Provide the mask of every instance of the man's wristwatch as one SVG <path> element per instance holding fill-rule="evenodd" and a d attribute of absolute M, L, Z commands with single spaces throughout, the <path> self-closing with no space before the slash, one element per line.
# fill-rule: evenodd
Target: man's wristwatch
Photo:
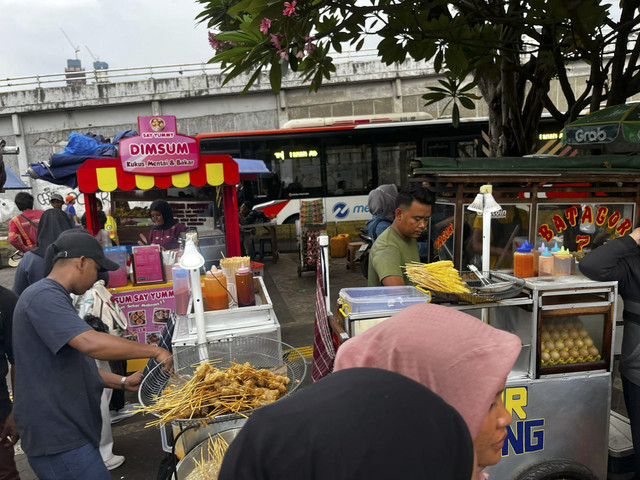
<path fill-rule="evenodd" d="M 126 391 L 126 385 L 125 387 L 126 378 L 128 377 L 124 376 L 121 379 L 120 384 L 121 390 Z"/>

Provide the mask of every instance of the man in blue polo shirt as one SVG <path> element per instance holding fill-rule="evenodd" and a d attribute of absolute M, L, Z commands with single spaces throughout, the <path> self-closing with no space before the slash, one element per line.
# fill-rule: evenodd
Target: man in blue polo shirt
<path fill-rule="evenodd" d="M 104 387 L 137 391 L 141 379 L 140 373 L 125 377 L 97 369 L 94 359 L 107 360 L 121 360 L 145 357 L 161 362 L 170 356 L 169 352 L 156 346 L 146 345 L 95 331 L 77 315 L 69 294 L 83 295 L 93 284 L 99 271 L 117 270 L 119 265 L 106 258 L 97 240 L 83 231 L 67 230 L 47 249 L 45 271 L 46 277 L 27 288 L 20 297 L 15 309 L 13 334 L 16 371 L 14 417 L 31 467 L 40 479 L 63 480 L 107 480 L 111 478 L 98 449 L 101 430 L 100 397 Z"/>

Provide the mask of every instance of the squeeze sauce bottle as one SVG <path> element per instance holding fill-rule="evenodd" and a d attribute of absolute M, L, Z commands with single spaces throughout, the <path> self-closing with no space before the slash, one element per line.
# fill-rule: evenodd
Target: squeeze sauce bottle
<path fill-rule="evenodd" d="M 534 255 L 532 252 L 533 245 L 526 240 L 514 253 L 514 275 L 522 278 L 533 277 L 534 275 Z"/>
<path fill-rule="evenodd" d="M 207 303 L 207 310 L 218 310 L 229 309 L 226 277 L 222 271 L 218 269 L 214 265 L 204 278 L 204 291 Z"/>
<path fill-rule="evenodd" d="M 556 241 L 554 247 L 550 250 L 552 254 L 553 255 L 557 254 L 560 250 L 560 246 L 559 248 L 557 243 Z"/>
<path fill-rule="evenodd" d="M 561 275 L 570 275 L 571 273 L 572 256 L 568 250 L 563 247 L 554 256 L 554 275 L 560 276 Z"/>
<path fill-rule="evenodd" d="M 554 257 L 547 247 L 539 258 L 538 273 L 539 276 L 549 276 L 554 275 Z"/>
<path fill-rule="evenodd" d="M 244 262 L 237 270 L 235 276 L 237 296 L 238 307 L 251 306 L 255 306 L 255 295 L 253 279 L 253 275 L 249 268 L 244 266 Z"/>
<path fill-rule="evenodd" d="M 534 248 L 532 251 L 534 255 L 534 276 L 538 276 L 538 271 L 539 259 L 540 255 L 545 251 L 546 247 L 544 242 L 543 241 L 540 247 L 536 249 Z"/>

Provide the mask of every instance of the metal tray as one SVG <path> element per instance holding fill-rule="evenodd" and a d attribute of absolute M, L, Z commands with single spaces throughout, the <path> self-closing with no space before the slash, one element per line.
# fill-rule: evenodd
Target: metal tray
<path fill-rule="evenodd" d="M 295 392 L 305 378 L 307 368 L 304 357 L 299 351 L 289 345 L 268 338 L 251 336 L 238 336 L 209 342 L 201 346 L 197 345 L 182 350 L 172 355 L 174 375 L 185 375 L 192 376 L 199 365 L 204 354 L 210 361 L 214 361 L 217 367 L 230 367 L 233 362 L 242 363 L 248 362 L 255 368 L 275 369 L 282 375 L 286 375 L 290 380 L 285 397 Z M 144 407 L 153 405 L 161 395 L 172 376 L 163 370 L 165 360 L 150 371 L 141 383 L 138 393 L 139 401 Z M 253 410 L 245 410 L 241 412 L 219 415 L 214 418 L 176 419 L 169 421 L 173 424 L 186 424 L 223 422 L 245 418 Z"/>
<path fill-rule="evenodd" d="M 473 272 L 469 271 L 462 271 L 460 276 L 465 282 L 471 291 L 470 293 L 461 293 L 443 292 L 430 290 L 434 299 L 439 299 L 448 301 L 452 303 L 469 303 L 473 304 L 486 303 L 490 303 L 512 298 L 520 294 L 525 284 L 525 280 L 507 273 L 496 271 L 481 272 L 493 284 L 503 284 L 508 281 L 511 285 L 505 289 L 500 288 L 501 291 L 486 291 L 488 290 Z"/>

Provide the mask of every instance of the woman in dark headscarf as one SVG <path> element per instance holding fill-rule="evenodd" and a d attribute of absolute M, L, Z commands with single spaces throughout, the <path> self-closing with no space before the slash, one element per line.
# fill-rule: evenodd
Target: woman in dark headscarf
<path fill-rule="evenodd" d="M 148 243 L 160 245 L 164 249 L 168 250 L 177 249 L 179 246 L 179 237 L 181 232 L 186 232 L 187 228 L 184 224 L 174 219 L 171 207 L 165 200 L 156 200 L 151 204 L 150 211 L 150 217 L 154 225 L 149 234 Z"/>
<path fill-rule="evenodd" d="M 472 478 L 474 467 L 473 446 L 467 427 L 459 414 L 430 390 L 405 376 L 379 369 L 357 368 L 334 373 L 306 388 L 296 395 L 255 411 L 227 450 L 218 480 L 385 480 L 399 478 L 406 480 L 467 480 Z"/>
<path fill-rule="evenodd" d="M 42 214 L 37 230 L 37 246 L 25 254 L 17 268 L 14 279 L 13 291 L 19 295 L 30 285 L 38 281 L 44 277 L 44 258 L 47 247 L 57 239 L 60 233 L 73 228 L 72 221 L 68 214 L 59 209 L 52 208 L 47 210 Z"/>

